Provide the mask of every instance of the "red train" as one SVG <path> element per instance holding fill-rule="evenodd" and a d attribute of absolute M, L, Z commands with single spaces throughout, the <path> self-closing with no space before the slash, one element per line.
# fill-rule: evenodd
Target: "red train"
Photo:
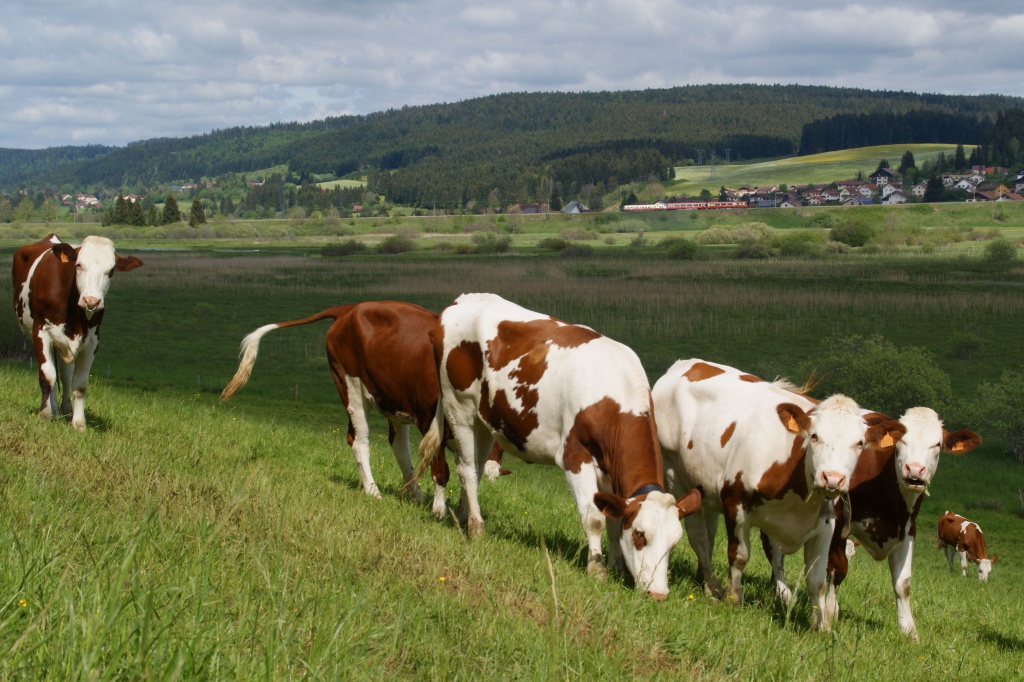
<path fill-rule="evenodd" d="M 700 201 L 668 202 L 660 201 L 652 204 L 628 204 L 623 206 L 622 210 L 628 212 L 660 211 L 673 210 L 697 210 L 720 209 L 744 209 L 748 207 L 747 203 L 743 201 Z"/>

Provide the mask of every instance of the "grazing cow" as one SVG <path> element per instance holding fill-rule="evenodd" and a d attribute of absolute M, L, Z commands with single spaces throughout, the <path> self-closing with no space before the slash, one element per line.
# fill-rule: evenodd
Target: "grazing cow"
<path fill-rule="evenodd" d="M 665 489 L 648 380 L 634 351 L 583 326 L 573 325 L 520 307 L 493 294 L 464 294 L 442 313 L 433 338 L 442 394 L 433 426 L 420 445 L 425 463 L 440 451 L 439 431 L 446 417 L 458 446 L 457 470 L 462 486 L 462 511 L 471 538 L 485 532 L 476 493 L 485 458 L 495 439 L 507 450 L 525 461 L 553 465 L 564 470 L 589 547 L 588 574 L 605 575 L 600 540 L 607 519 L 611 565 L 616 570 L 628 569 L 638 587 L 657 600 L 668 594 L 668 559 L 672 548 L 683 537 L 679 519 L 700 505 L 696 491 L 678 500 Z"/>
<path fill-rule="evenodd" d="M 81 432 L 86 427 L 84 402 L 90 370 L 98 345 L 99 330 L 105 310 L 105 297 L 114 271 L 127 272 L 143 265 L 139 258 L 118 256 L 110 239 L 94 236 L 86 237 L 78 247 L 62 242 L 56 234 L 51 234 L 38 242 L 21 247 L 14 254 L 12 269 L 15 312 L 24 331 L 31 337 L 37 362 L 41 392 L 40 416 L 49 420 L 58 410 L 55 385 L 59 378 L 62 388 L 61 415 L 72 414 L 72 425 Z"/>
<path fill-rule="evenodd" d="M 966 578 L 968 559 L 977 564 L 978 577 L 982 581 L 987 581 L 992 565 L 998 559 L 995 553 L 990 559 L 987 554 L 984 537 L 978 524 L 947 510 L 939 519 L 937 526 L 939 545 L 944 550 L 951 571 L 955 571 L 954 558 L 957 553 L 960 555 L 962 574 Z"/>
<path fill-rule="evenodd" d="M 334 319 L 326 335 L 326 351 L 331 372 L 342 403 L 349 417 L 347 439 L 356 459 L 364 492 L 379 499 L 380 494 L 371 472 L 368 415 L 375 408 L 387 418 L 389 425 L 389 440 L 405 481 L 419 502 L 424 500 L 416 482 L 410 454 L 409 426 L 414 423 L 422 435 L 432 424 L 438 402 L 438 382 L 430 336 L 439 317 L 433 312 L 409 303 L 382 301 L 336 306 L 303 319 L 264 325 L 246 336 L 242 341 L 240 365 L 234 377 L 222 392 L 222 399 L 229 400 L 247 381 L 255 364 L 261 338 L 274 329 L 303 325 L 327 319 Z M 435 485 L 433 512 L 441 518 L 445 513 L 444 488 L 449 478 L 448 465 L 443 455 L 432 464 L 432 475 Z"/>
<path fill-rule="evenodd" d="M 861 454 L 851 480 L 849 498 L 850 532 L 876 561 L 887 558 L 896 602 L 900 630 L 916 641 L 918 637 L 909 602 L 913 550 L 916 533 L 916 519 L 927 487 L 933 479 L 943 450 L 959 455 L 969 452 L 982 441 L 977 434 L 968 430 L 946 431 L 935 410 L 925 407 L 916 407 L 908 410 L 899 420 L 905 429 L 905 434 L 888 447 L 865 449 Z M 831 580 L 828 613 L 836 614 L 835 593 L 848 571 L 847 541 L 838 530 L 833 537 L 828 563 Z M 762 535 L 765 551 L 772 565 L 777 591 L 788 602 L 790 594 L 785 582 L 782 554 L 771 546 L 770 539 Z M 869 425 L 887 423 L 892 419 L 880 413 L 865 411 L 864 416 Z"/>
<path fill-rule="evenodd" d="M 855 402 L 839 394 L 819 403 L 798 394 L 786 381 L 766 382 L 733 368 L 697 359 L 676 362 L 651 390 L 670 490 L 696 487 L 703 496 L 702 509 L 685 520 L 687 536 L 699 559 L 699 577 L 710 594 L 722 592 L 712 572 L 711 555 L 719 513 L 725 516 L 728 544 L 729 577 L 726 595 L 735 603 L 742 603 L 742 573 L 749 557 L 749 533 L 754 525 L 770 533 L 784 553 L 792 553 L 803 547 L 809 594 L 815 607 L 811 625 L 828 630 L 831 618 L 824 618 L 827 554 L 835 522 L 833 498 L 846 492 L 860 451 L 900 437 L 904 427 L 893 421 L 874 426 L 866 424 Z"/>

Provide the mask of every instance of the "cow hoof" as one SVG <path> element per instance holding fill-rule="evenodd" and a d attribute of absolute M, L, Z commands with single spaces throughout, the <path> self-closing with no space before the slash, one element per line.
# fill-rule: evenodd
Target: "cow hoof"
<path fill-rule="evenodd" d="M 72 425 L 78 432 L 83 433 L 86 431 L 86 426 L 84 422 L 82 423 L 73 423 Z"/>
<path fill-rule="evenodd" d="M 599 555 L 594 555 L 589 558 L 587 568 L 587 574 L 599 580 L 607 580 L 607 569 L 604 563 L 603 558 Z"/>
<path fill-rule="evenodd" d="M 496 462 L 492 460 L 488 460 L 484 466 L 484 476 L 491 481 L 496 481 L 500 476 L 500 465 Z"/>
<path fill-rule="evenodd" d="M 374 484 L 367 488 L 364 488 L 364 492 L 368 495 L 377 499 L 382 499 L 382 497 L 377 486 Z"/>
<path fill-rule="evenodd" d="M 474 518 L 470 518 L 467 525 L 467 534 L 470 539 L 473 539 L 482 536 L 485 532 L 485 524 L 482 519 Z"/>
<path fill-rule="evenodd" d="M 439 520 L 443 520 L 447 514 L 447 510 L 446 506 L 443 501 L 439 504 L 435 503 L 432 506 L 432 512 L 435 517 Z"/>

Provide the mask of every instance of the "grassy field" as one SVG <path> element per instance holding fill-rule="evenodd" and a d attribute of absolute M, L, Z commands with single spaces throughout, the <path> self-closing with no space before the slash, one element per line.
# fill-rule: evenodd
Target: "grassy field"
<path fill-rule="evenodd" d="M 724 163 L 719 159 L 714 167 L 708 162 L 701 166 L 676 167 L 677 181 L 665 184 L 668 192 L 696 196 L 704 188 L 716 195 L 721 186 L 737 188 L 743 186 L 824 184 L 856 177 L 859 171 L 865 179 L 876 170 L 881 159 L 888 159 L 894 169 L 906 151 L 912 152 L 918 168 L 926 161 L 933 161 L 942 153 L 952 160 L 957 145 L 945 144 L 905 144 L 867 147 L 753 163 Z"/>
<path fill-rule="evenodd" d="M 493 291 L 533 308 L 586 324 L 635 347 L 653 380 L 677 357 L 706 357 L 763 375 L 799 376 L 830 334 L 883 334 L 898 345 L 930 348 L 964 400 L 1006 368 L 1021 369 L 1024 266 L 984 262 L 976 244 L 935 253 L 859 254 L 832 259 L 671 261 L 657 247 L 598 249 L 591 258 L 571 259 L 525 245 L 504 256 L 454 256 L 422 249 L 409 255 L 320 258 L 321 236 L 268 240 L 260 252 L 242 252 L 242 237 L 210 238 L 217 249 L 125 251 L 143 257 L 145 267 L 115 277 L 88 400 L 88 433 L 33 417 L 39 394 L 34 371 L 26 362 L 0 362 L 0 536 L 6 549 L 0 556 L 0 677 L 65 679 L 340 678 L 698 679 L 1013 679 L 1024 651 L 1024 520 L 1015 511 L 1023 472 L 990 442 L 963 458 L 946 457 L 921 513 L 912 602 L 922 641 L 916 646 L 899 636 L 887 567 L 858 552 L 840 595 L 841 619 L 833 635 L 809 632 L 806 599 L 788 613 L 771 595 L 767 562 L 758 553 L 747 570 L 745 606 L 736 609 L 704 598 L 695 581 L 693 552 L 682 542 L 673 555 L 670 599 L 655 605 L 617 581 L 595 582 L 585 576 L 585 543 L 564 480 L 556 471 L 507 460 L 514 473 L 480 492 L 489 535 L 470 544 L 456 527 L 396 498 L 400 476 L 380 429 L 373 445 L 374 469 L 384 500 L 363 496 L 322 347 L 327 324 L 277 331 L 266 338 L 250 384 L 229 404 L 218 401 L 219 390 L 234 372 L 240 338 L 261 324 L 299 317 L 340 302 L 393 298 L 440 309 L 463 291 Z M 999 559 L 988 584 L 948 573 L 942 553 L 932 549 L 935 519 L 948 507 L 979 522 Z M 986 341 L 972 360 L 954 359 L 946 349 L 951 334 L 971 328 Z M 128 245 L 167 248 L 167 241 L 139 238 Z M 724 573 L 725 555 L 720 536 L 715 566 Z M 654 221 L 652 231 L 693 232 Z M 950 428 L 978 428 L 946 415 Z"/>

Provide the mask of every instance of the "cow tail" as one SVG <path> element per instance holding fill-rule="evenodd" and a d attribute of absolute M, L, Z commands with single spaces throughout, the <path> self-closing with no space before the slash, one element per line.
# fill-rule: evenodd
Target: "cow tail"
<path fill-rule="evenodd" d="M 351 306 L 345 305 L 328 309 L 304 319 L 268 324 L 261 327 L 247 335 L 242 341 L 240 351 L 240 364 L 233 378 L 223 390 L 221 394 L 221 399 L 227 401 L 247 383 L 258 354 L 259 346 L 262 337 L 274 329 L 302 325 L 326 319 L 336 319 L 347 311 Z"/>
<path fill-rule="evenodd" d="M 277 323 L 262 326 L 246 336 L 241 343 L 240 354 L 240 364 L 234 376 L 221 393 L 221 399 L 227 401 L 246 384 L 250 376 L 257 357 L 261 338 L 270 331 L 278 328 Z"/>
<path fill-rule="evenodd" d="M 443 456 L 443 437 L 445 422 L 442 400 L 439 398 L 434 419 L 429 429 L 420 442 L 419 449 L 421 460 L 415 472 L 415 478 L 419 479 L 425 471 L 429 469 L 433 461 L 439 456 Z"/>

